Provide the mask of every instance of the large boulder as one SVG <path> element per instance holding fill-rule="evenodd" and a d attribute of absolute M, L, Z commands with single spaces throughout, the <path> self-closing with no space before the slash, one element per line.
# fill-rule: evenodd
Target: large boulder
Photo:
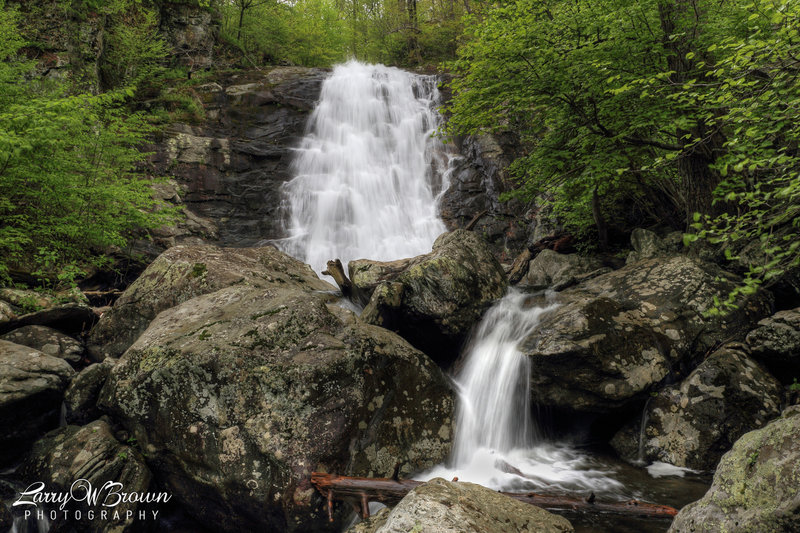
<path fill-rule="evenodd" d="M 605 268 L 597 258 L 585 257 L 578 254 L 561 254 L 552 250 L 545 249 L 540 252 L 529 263 L 527 275 L 520 284 L 535 289 L 551 288 L 555 290 L 562 290 L 581 281 L 591 278 L 609 271 L 611 269 Z"/>
<path fill-rule="evenodd" d="M 100 417 L 101 413 L 97 407 L 97 401 L 101 390 L 110 372 L 118 360 L 109 358 L 100 363 L 90 365 L 81 371 L 71 382 L 64 395 L 64 404 L 65 408 L 64 417 L 68 424 L 83 425 Z"/>
<path fill-rule="evenodd" d="M 362 314 L 362 320 L 396 331 L 415 346 L 443 361 L 451 360 L 456 357 L 464 340 L 472 327 L 490 304 L 504 294 L 507 284 L 505 272 L 482 239 L 474 233 L 464 230 L 458 230 L 442 235 L 436 240 L 431 253 L 409 260 L 405 269 L 386 277 L 386 263 L 358 261 L 350 267 L 356 287 L 378 278 L 382 281 L 374 289 L 372 296 Z"/>
<path fill-rule="evenodd" d="M 742 339 L 757 321 L 768 314 L 771 302 L 766 292 L 760 292 L 739 301 L 739 307 L 727 315 L 709 314 L 716 298 L 724 300 L 739 280 L 711 264 L 686 256 L 676 256 L 640 261 L 595 278 L 559 293 L 560 307 L 542 316 L 539 327 L 521 343 L 521 347 L 532 359 L 531 382 L 533 399 L 537 404 L 589 412 L 605 412 L 624 406 L 633 400 L 642 401 L 655 386 L 678 371 L 694 357 L 699 357 L 722 339 Z"/>
<path fill-rule="evenodd" d="M 647 403 L 644 434 L 641 434 L 641 420 L 637 419 L 618 433 L 612 441 L 612 446 L 628 460 L 659 461 L 694 469 L 713 470 L 720 458 L 740 436 L 749 431 L 761 427 L 780 414 L 781 392 L 780 383 L 747 355 L 742 346 L 733 344 L 719 349 L 706 359 L 679 385 L 666 387 Z M 641 451 L 639 441 L 642 436 Z"/>
<path fill-rule="evenodd" d="M 175 495 L 192 514 L 224 531 L 319 531 L 341 526 L 327 521 L 324 501 L 308 483 L 311 471 L 333 471 L 348 475 L 389 476 L 398 462 L 403 475 L 435 465 L 448 455 L 451 435 L 452 394 L 445 378 L 431 360 L 392 332 L 361 322 L 355 314 L 341 307 L 330 293 L 307 291 L 302 279 L 260 288 L 240 284 L 197 297 L 160 314 L 116 365 L 101 393 L 99 405 L 130 430 Z"/>
<path fill-rule="evenodd" d="M 79 289 L 48 293 L 24 289 L 1 288 L 0 293 L 0 333 L 5 333 L 25 326 L 34 325 L 47 326 L 71 333 L 79 333 L 90 328 L 95 322 L 97 318 L 87 299 Z"/>
<path fill-rule="evenodd" d="M 64 359 L 75 367 L 80 363 L 85 348 L 79 341 L 52 328 L 44 326 L 31 325 L 19 328 L 1 336 L 0 339 L 36 349 L 48 355 Z"/>
<path fill-rule="evenodd" d="M 753 356 L 761 360 L 771 368 L 775 369 L 776 375 L 788 378 L 800 377 L 800 308 L 779 312 L 759 322 L 758 327 L 747 335 L 746 340 L 750 347 Z"/>
<path fill-rule="evenodd" d="M 88 344 L 89 353 L 95 360 L 100 361 L 107 357 L 119 357 L 136 340 L 158 313 L 199 295 L 210 293 L 225 287 L 242 284 L 254 287 L 266 287 L 296 282 L 307 290 L 334 290 L 332 286 L 320 280 L 310 267 L 270 247 L 246 248 L 221 248 L 210 245 L 195 246 L 176 246 L 162 253 L 120 297 L 110 311 L 104 314 L 91 332 Z"/>
<path fill-rule="evenodd" d="M 747 433 L 738 440 L 730 451 L 722 457 L 714 476 L 712 486 L 703 498 L 681 509 L 668 533 L 713 533 L 725 531 L 769 533 L 797 533 L 800 522 L 800 448 L 797 444 L 800 439 L 800 406 L 794 406 L 785 410 L 781 418 L 770 423 L 764 428 Z"/>
<path fill-rule="evenodd" d="M 64 392 L 75 372 L 65 360 L 47 355 L 32 348 L 0 340 L 0 465 L 7 464 L 24 453 L 33 441 L 48 430 L 57 427 Z"/>
<path fill-rule="evenodd" d="M 441 533 L 515 533 L 523 531 L 542 533 L 563 533 L 575 531 L 567 519 L 550 513 L 539 507 L 523 503 L 482 486 L 466 482 L 449 482 L 438 477 L 412 490 L 390 512 L 384 511 L 371 520 L 363 522 L 353 529 L 352 533 L 406 533 L 410 532 Z"/>
<path fill-rule="evenodd" d="M 112 506 L 120 498 L 113 493 L 148 493 L 152 476 L 134 442 L 123 444 L 116 440 L 107 422 L 98 420 L 82 427 L 68 426 L 52 432 L 33 445 L 20 470 L 19 474 L 31 483 L 44 483 L 43 492 L 69 492 L 72 487 L 75 500 L 58 510 L 58 517 L 53 524 L 53 529 L 57 531 L 73 530 L 90 533 L 119 533 L 148 530 L 147 525 L 152 526 L 159 513 L 163 514 L 164 502 L 146 504 L 128 500 Z M 86 489 L 98 490 L 99 499 L 95 504 L 80 499 Z M 120 483 L 119 488 L 110 487 L 109 483 Z M 104 519 L 100 511 L 108 511 Z M 145 512 L 144 519 L 140 517 L 140 512 Z"/>

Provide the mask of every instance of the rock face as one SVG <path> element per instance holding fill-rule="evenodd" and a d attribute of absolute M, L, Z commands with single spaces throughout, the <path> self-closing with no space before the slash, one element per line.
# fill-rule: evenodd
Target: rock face
<path fill-rule="evenodd" d="M 66 391 L 64 396 L 65 412 L 65 418 L 68 424 L 83 425 L 98 418 L 102 414 L 96 406 L 99 394 L 111 370 L 117 361 L 109 358 L 100 363 L 90 365 L 81 371 L 72 381 Z"/>
<path fill-rule="evenodd" d="M 522 343 L 522 349 L 533 359 L 531 377 L 533 399 L 536 403 L 580 411 L 603 412 L 617 408 L 636 398 L 642 399 L 651 388 L 675 372 L 692 357 L 701 355 L 721 339 L 741 339 L 754 323 L 769 313 L 770 301 L 766 293 L 758 293 L 742 303 L 739 309 L 725 316 L 704 316 L 712 306 L 714 297 L 724 298 L 735 285 L 735 279 L 712 265 L 684 255 L 641 261 L 595 278 L 559 293 L 560 307 L 543 317 L 537 330 Z"/>
<path fill-rule="evenodd" d="M 771 368 L 776 369 L 776 375 L 788 378 L 800 377 L 800 308 L 782 311 L 759 322 L 758 327 L 747 335 L 746 340 L 754 357 L 761 359 Z"/>
<path fill-rule="evenodd" d="M 434 244 L 432 252 L 409 261 L 399 274 L 385 275 L 392 269 L 387 269 L 385 263 L 358 262 L 350 268 L 356 285 L 371 286 L 375 279 L 386 280 L 377 285 L 362 315 L 364 321 L 396 331 L 414 345 L 441 361 L 450 360 L 457 356 L 463 341 L 471 328 L 490 304 L 504 294 L 507 282 L 505 273 L 487 246 L 477 234 L 464 230 L 458 230 L 441 235 Z"/>
<path fill-rule="evenodd" d="M 315 273 L 309 267 L 271 247 L 229 249 L 207 245 L 203 246 L 176 246 L 161 254 L 120 297 L 110 311 L 104 314 L 96 327 L 92 329 L 88 344 L 89 353 L 98 362 L 106 357 L 119 357 L 147 327 L 150 322 L 160 312 L 199 295 L 209 293 L 229 286 L 242 284 L 254 287 L 264 287 L 294 282 L 299 283 L 308 290 L 335 290 L 332 286 L 318 279 Z"/>
<path fill-rule="evenodd" d="M 65 360 L 74 366 L 80 362 L 84 351 L 82 344 L 77 340 L 54 329 L 43 326 L 32 325 L 23 327 L 1 336 L 0 339 L 33 348 L 51 356 L 60 358 Z"/>
<path fill-rule="evenodd" d="M 668 533 L 711 533 L 733 531 L 767 533 L 785 533 L 796 532 L 800 521 L 800 448 L 796 445 L 800 437 L 800 405 L 785 410 L 782 417 L 763 428 L 746 434 L 739 439 L 728 453 L 723 456 L 716 471 L 712 485 L 703 498 L 683 508 L 676 517 Z"/>
<path fill-rule="evenodd" d="M 558 291 L 611 270 L 603 267 L 597 259 L 581 256 L 577 254 L 563 254 L 547 249 L 540 251 L 529 263 L 527 275 L 520 284 L 535 289 L 542 289 L 551 288 Z"/>
<path fill-rule="evenodd" d="M 0 340 L 0 420 L 3 424 L 0 428 L 0 465 L 4 465 L 25 452 L 30 444 L 43 433 L 57 426 L 63 394 L 75 372 L 65 360 L 47 355 L 34 349 L 6 341 Z"/>
<path fill-rule="evenodd" d="M 212 19 L 212 14 L 210 10 L 194 5 L 183 3 L 166 2 L 160 5 L 160 32 L 180 63 L 195 69 L 207 67 L 212 63 L 212 54 L 215 41 L 214 34 L 217 30 Z"/>
<path fill-rule="evenodd" d="M 648 462 L 659 461 L 693 469 L 712 470 L 722 456 L 742 434 L 762 426 L 780 414 L 781 387 L 777 380 L 746 355 L 742 346 L 733 344 L 719 349 L 706 359 L 679 385 L 667 387 L 648 402 L 643 447 L 643 457 L 638 457 L 641 420 L 636 421 L 618 433 L 612 441 L 612 445 L 628 460 L 642 459 Z"/>
<path fill-rule="evenodd" d="M 405 496 L 391 512 L 384 511 L 373 519 L 358 525 L 353 531 L 357 533 L 407 533 L 413 531 L 429 533 L 515 533 L 525 531 L 543 533 L 562 533 L 575 531 L 567 519 L 550 513 L 541 508 L 523 503 L 476 484 L 465 482 L 450 482 L 437 478 L 418 487 Z"/>
<path fill-rule="evenodd" d="M 162 511 L 164 503 L 145 504 L 124 502 L 114 507 L 101 506 L 109 492 L 102 489 L 107 482 L 121 483 L 120 492 L 131 493 L 148 492 L 152 476 L 140 452 L 132 446 L 122 444 L 116 440 L 108 424 L 99 420 L 83 427 L 68 426 L 52 432 L 34 444 L 21 469 L 22 476 L 32 482 L 39 481 L 44 483 L 46 492 L 68 492 L 72 483 L 82 479 L 89 481 L 92 488 L 100 491 L 99 503 L 93 506 L 84 501 L 72 501 L 63 508 L 68 511 L 69 523 L 61 515 L 53 524 L 54 530 L 62 531 L 71 526 L 74 530 L 92 533 L 121 533 L 135 530 L 140 531 L 143 524 L 152 523 L 152 511 Z M 150 522 L 138 519 L 139 511 L 146 511 Z M 99 518 L 101 509 L 109 511 L 110 518 L 104 520 Z M 92 509 L 96 516 L 94 520 L 88 519 L 86 513 Z M 81 510 L 82 520 L 74 520 L 76 510 Z M 116 496 L 108 495 L 108 504 L 115 502 Z M 126 511 L 133 511 L 132 519 L 126 517 Z M 75 488 L 75 496 L 82 495 L 81 489 Z M 119 518 L 114 520 L 113 511 L 119 511 Z"/>
<path fill-rule="evenodd" d="M 294 279 L 277 270 L 272 275 L 285 281 L 259 287 L 239 284 L 199 296 L 159 314 L 113 370 L 100 395 L 100 407 L 125 425 L 165 476 L 168 487 L 192 514 L 232 531 L 317 531 L 336 526 L 327 522 L 323 502 L 307 481 L 311 470 L 334 471 L 352 475 L 389 476 L 398 461 L 403 474 L 432 466 L 448 456 L 451 428 L 452 396 L 445 378 L 431 360 L 390 331 L 363 323 L 351 312 L 337 305 L 332 294 L 310 290 L 304 278 Z M 275 270 L 285 263 L 296 260 L 276 258 Z"/>

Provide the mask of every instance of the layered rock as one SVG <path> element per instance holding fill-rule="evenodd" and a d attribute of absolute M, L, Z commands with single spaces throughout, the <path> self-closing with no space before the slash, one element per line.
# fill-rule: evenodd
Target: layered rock
<path fill-rule="evenodd" d="M 764 428 L 747 433 L 738 440 L 730 451 L 722 457 L 714 476 L 712 486 L 702 499 L 681 509 L 670 528 L 669 533 L 694 533 L 730 531 L 769 533 L 788 533 L 796 531 L 800 518 L 800 448 L 796 445 L 800 437 L 800 405 L 785 410 L 781 418 L 770 423 Z"/>
<path fill-rule="evenodd" d="M 523 531 L 542 533 L 563 533 L 575 531 L 567 519 L 550 513 L 538 507 L 523 503 L 476 484 L 465 482 L 450 482 L 436 478 L 410 492 L 390 511 L 385 510 L 372 519 L 359 524 L 353 529 L 353 533 L 406 533 L 412 531 L 432 533 L 516 533 Z"/>
<path fill-rule="evenodd" d="M 81 362 L 84 350 L 83 345 L 77 340 L 54 329 L 43 326 L 31 325 L 16 329 L 0 337 L 0 339 L 33 348 L 53 357 L 62 358 L 74 366 Z"/>
<path fill-rule="evenodd" d="M 693 469 L 712 470 L 723 454 L 746 432 L 761 427 L 780 414 L 781 390 L 779 382 L 749 357 L 741 345 L 728 345 L 716 351 L 706 359 L 679 385 L 666 387 L 648 402 L 645 417 L 645 428 L 642 436 L 639 420 L 634 421 L 616 435 L 610 444 L 628 460 L 659 461 Z M 640 437 L 644 439 L 640 450 Z"/>
<path fill-rule="evenodd" d="M 507 282 L 505 273 L 484 241 L 474 233 L 463 229 L 441 235 L 435 242 L 431 253 L 408 260 L 399 269 L 396 262 L 391 264 L 361 261 L 351 263 L 350 270 L 356 287 L 374 288 L 371 298 L 361 316 L 364 321 L 396 331 L 414 345 L 442 362 L 455 359 L 467 334 L 489 305 L 504 294 Z"/>
<path fill-rule="evenodd" d="M 3 424 L 0 428 L 0 465 L 6 464 L 24 453 L 33 441 L 45 432 L 57 426 L 64 392 L 75 373 L 73 369 L 65 360 L 47 355 L 34 349 L 6 341 L 0 339 L 0 420 Z"/>
<path fill-rule="evenodd" d="M 330 293 L 308 290 L 313 287 L 305 278 L 280 271 L 291 258 L 275 257 L 273 283 L 258 286 L 242 283 L 196 297 L 160 313 L 114 368 L 100 395 L 100 407 L 127 426 L 165 478 L 168 487 L 192 514 L 227 530 L 290 531 L 315 531 L 339 526 L 328 524 L 322 500 L 308 483 L 309 473 L 316 470 L 367 476 L 389 476 L 398 462 L 402 475 L 431 466 L 444 459 L 449 451 L 452 399 L 448 384 L 437 367 L 426 357 L 390 331 L 363 323 L 353 313 L 338 306 Z"/>
<path fill-rule="evenodd" d="M 641 261 L 595 278 L 560 293 L 561 306 L 543 317 L 537 330 L 522 343 L 522 348 L 533 360 L 531 378 L 533 400 L 540 404 L 580 411 L 603 412 L 620 407 L 637 398 L 642 399 L 653 387 L 672 375 L 691 359 L 704 353 L 721 339 L 742 339 L 747 331 L 770 310 L 770 300 L 766 293 L 760 292 L 740 302 L 740 307 L 728 315 L 706 314 L 712 309 L 715 296 L 722 301 L 736 285 L 737 279 L 710 264 L 684 255 Z"/>
<path fill-rule="evenodd" d="M 758 327 L 747 335 L 746 340 L 753 355 L 763 361 L 771 368 L 776 369 L 776 375 L 783 376 L 787 378 L 800 377 L 800 308 L 782 311 L 759 322 Z"/>
<path fill-rule="evenodd" d="M 89 354 L 98 362 L 106 357 L 119 357 L 138 337 L 158 313 L 201 294 L 209 293 L 233 285 L 245 285 L 253 287 L 265 287 L 297 282 L 307 290 L 333 290 L 332 286 L 318 279 L 315 273 L 306 265 L 270 247 L 235 249 L 220 248 L 210 245 L 198 246 L 176 246 L 161 254 L 119 298 L 112 309 L 104 314 L 90 334 L 88 345 Z"/>
<path fill-rule="evenodd" d="M 109 488 L 107 483 L 121 483 L 118 492 L 131 493 L 144 493 L 148 491 L 152 476 L 141 453 L 132 445 L 122 444 L 116 440 L 108 424 L 99 420 L 82 427 L 68 426 L 52 432 L 34 444 L 20 469 L 20 474 L 32 482 L 43 482 L 45 492 L 69 492 L 72 486 L 75 499 L 68 503 L 60 511 L 69 511 L 58 516 L 52 526 L 55 531 L 73 530 L 91 533 L 121 533 L 131 531 L 141 531 L 148 522 L 139 519 L 139 512 L 144 511 L 152 525 L 154 511 L 163 512 L 164 502 L 145 504 L 137 502 L 124 501 L 113 507 L 104 507 L 103 503 L 114 504 L 117 498 Z M 95 505 L 80 499 L 85 489 L 89 486 L 100 494 L 99 502 Z M 103 510 L 108 511 L 108 519 L 101 519 L 99 513 Z M 94 519 L 89 517 L 88 511 L 94 511 Z"/>

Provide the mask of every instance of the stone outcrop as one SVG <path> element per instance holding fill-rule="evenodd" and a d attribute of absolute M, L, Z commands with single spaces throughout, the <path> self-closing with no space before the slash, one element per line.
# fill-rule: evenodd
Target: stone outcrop
<path fill-rule="evenodd" d="M 616 435 L 611 444 L 628 460 L 660 461 L 683 467 L 704 470 L 713 470 L 720 458 L 744 433 L 761 427 L 780 414 L 781 390 L 779 382 L 749 357 L 741 345 L 732 344 L 717 350 L 700 364 L 689 376 L 678 385 L 666 387 L 648 402 L 642 446 L 643 457 L 638 457 L 641 419 L 634 421 Z"/>
<path fill-rule="evenodd" d="M 131 531 L 140 531 L 155 522 L 152 517 L 152 511 L 163 512 L 165 507 L 164 502 L 144 504 L 136 502 L 122 502 L 112 507 L 103 507 L 103 503 L 113 504 L 118 498 L 105 487 L 108 482 L 122 484 L 116 491 L 127 493 L 145 493 L 149 489 L 152 475 L 134 441 L 129 444 L 123 444 L 116 440 L 109 425 L 99 420 L 82 427 L 68 426 L 52 432 L 33 445 L 20 470 L 21 476 L 32 482 L 44 482 L 46 492 L 69 492 L 74 483 L 79 482 L 74 488 L 75 499 L 65 505 L 66 515 L 62 514 L 51 525 L 53 531 L 78 531 L 90 533 L 125 533 Z M 99 495 L 99 503 L 92 505 L 83 500 L 78 501 L 86 484 L 78 480 L 86 480 Z M 147 512 L 148 520 L 139 520 L 139 511 Z M 109 518 L 100 519 L 100 510 L 107 510 Z M 88 511 L 94 511 L 94 519 L 89 518 Z M 120 513 L 115 519 L 114 511 Z M 126 516 L 128 511 L 132 512 L 132 516 Z"/>
<path fill-rule="evenodd" d="M 476 484 L 465 482 L 450 482 L 437 478 L 416 488 L 407 495 L 391 510 L 386 509 L 371 519 L 361 523 L 352 529 L 351 533 L 406 533 L 412 531 L 431 533 L 516 533 L 524 531 L 542 533 L 565 533 L 575 531 L 567 519 L 550 513 L 538 507 L 523 503 Z"/>
<path fill-rule="evenodd" d="M 259 284 L 242 282 L 199 296 L 161 312 L 116 365 L 101 392 L 99 406 L 127 428 L 165 478 L 168 487 L 190 513 L 221 528 L 236 531 L 317 531 L 340 526 L 328 523 L 323 500 L 308 483 L 309 473 L 316 470 L 364 476 L 389 476 L 398 462 L 402 476 L 432 466 L 447 457 L 451 435 L 452 397 L 447 381 L 431 360 L 390 331 L 363 323 L 355 314 L 339 306 L 330 291 L 314 290 L 303 270 L 286 271 L 286 265 L 298 263 L 278 252 L 262 259 L 273 280 Z M 164 294 L 171 286 L 170 277 L 150 280 L 153 289 Z M 242 255 L 264 253 L 260 250 L 241 250 Z"/>
<path fill-rule="evenodd" d="M 265 287 L 297 282 L 307 290 L 334 290 L 332 286 L 320 280 L 308 266 L 270 247 L 228 249 L 209 245 L 197 246 L 176 246 L 161 254 L 119 298 L 109 312 L 105 313 L 91 333 L 88 344 L 89 353 L 97 362 L 107 357 L 119 357 L 138 337 L 158 313 L 199 295 L 208 293 L 233 285 L 246 285 L 254 287 Z"/>
<path fill-rule="evenodd" d="M 800 447 L 796 446 L 800 438 L 800 406 L 793 406 L 784 411 L 782 417 L 770 423 L 766 427 L 748 433 L 737 440 L 732 449 L 722 457 L 714 476 L 712 486 L 702 499 L 681 509 L 670 528 L 668 533 L 714 533 L 726 531 L 769 533 L 787 533 L 796 532 L 800 515 Z"/>
<path fill-rule="evenodd" d="M 0 340 L 0 465 L 5 465 L 25 452 L 33 441 L 47 431 L 57 427 L 64 392 L 75 373 L 71 366 L 63 359 L 47 355 L 32 348 Z"/>
<path fill-rule="evenodd" d="M 559 293 L 560 307 L 543 316 L 537 329 L 522 344 L 522 349 L 533 359 L 531 378 L 533 400 L 539 404 L 580 411 L 605 412 L 623 406 L 635 398 L 641 401 L 655 386 L 707 351 L 722 339 L 742 339 L 755 323 L 769 313 L 770 299 L 766 293 L 760 292 L 742 301 L 738 309 L 725 316 L 705 314 L 713 307 L 713 298 L 725 299 L 738 280 L 711 264 L 685 256 L 676 256 L 640 261 L 595 278 Z"/>
<path fill-rule="evenodd" d="M 464 230 L 457 230 L 442 235 L 435 242 L 431 253 L 401 262 L 387 263 L 363 261 L 351 262 L 350 270 L 356 287 L 374 288 L 370 299 L 361 316 L 364 321 L 396 331 L 414 345 L 442 362 L 454 359 L 469 331 L 488 307 L 505 293 L 507 282 L 505 273 L 487 246 L 477 234 Z"/>

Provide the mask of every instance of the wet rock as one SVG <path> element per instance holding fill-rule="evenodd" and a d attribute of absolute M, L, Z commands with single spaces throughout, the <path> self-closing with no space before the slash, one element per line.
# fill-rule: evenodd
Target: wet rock
<path fill-rule="evenodd" d="M 43 326 L 32 325 L 19 328 L 1 336 L 0 339 L 36 349 L 48 355 L 63 359 L 75 366 L 81 361 L 84 350 L 83 346 L 79 341 L 56 330 Z"/>
<path fill-rule="evenodd" d="M 363 323 L 355 314 L 337 305 L 332 294 L 308 291 L 303 282 L 287 278 L 284 283 L 256 287 L 240 284 L 197 297 L 159 314 L 115 367 L 101 393 L 99 405 L 129 430 L 166 478 L 169 488 L 192 514 L 224 531 L 310 531 L 335 530 L 342 525 L 327 522 L 325 502 L 309 484 L 309 474 L 316 470 L 363 476 L 389 476 L 399 461 L 402 475 L 432 466 L 447 457 L 451 435 L 452 397 L 447 381 L 431 360 L 390 331 Z"/>
<path fill-rule="evenodd" d="M 140 531 L 153 522 L 152 511 L 163 512 L 164 503 L 137 503 L 123 502 L 113 507 L 102 507 L 104 502 L 113 503 L 117 499 L 105 485 L 110 482 L 120 483 L 119 492 L 132 493 L 144 493 L 149 490 L 152 475 L 135 443 L 123 444 L 116 440 L 107 422 L 98 420 L 82 427 L 68 426 L 50 433 L 33 445 L 20 470 L 20 475 L 31 483 L 43 481 L 45 492 L 69 492 L 72 485 L 79 480 L 86 480 L 100 495 L 98 503 L 94 506 L 76 497 L 83 494 L 82 489 L 75 487 L 74 492 L 76 498 L 65 506 L 68 518 L 61 514 L 52 525 L 55 531 L 73 530 L 90 533 L 120 533 L 132 531 Z M 108 519 L 102 519 L 98 513 L 103 510 L 108 511 Z M 149 520 L 141 520 L 138 514 L 145 510 Z M 95 511 L 94 520 L 88 517 L 88 511 Z M 76 520 L 76 511 L 80 511 L 81 518 Z M 113 511 L 119 511 L 119 517 L 115 519 Z M 87 487 L 86 482 L 79 482 L 79 486 Z M 132 511 L 131 517 L 126 516 L 127 511 Z"/>
<path fill-rule="evenodd" d="M 147 327 L 151 320 L 160 312 L 199 295 L 213 292 L 227 286 L 243 284 L 255 287 L 278 286 L 295 281 L 308 290 L 335 290 L 332 286 L 320 280 L 308 266 L 270 247 L 231 249 L 206 245 L 202 246 L 176 246 L 161 254 L 119 298 L 109 312 L 105 313 L 91 332 L 87 349 L 94 360 L 100 361 L 107 357 L 119 357 Z"/>
<path fill-rule="evenodd" d="M 5 333 L 9 331 L 31 325 L 47 326 L 67 333 L 79 333 L 90 328 L 97 319 L 86 298 L 77 288 L 56 293 L 45 293 L 31 290 L 3 288 L 0 292 L 0 301 L 5 304 L 4 309 L 10 309 L 12 313 L 4 312 L 5 320 L 0 315 L 0 333 Z"/>
<path fill-rule="evenodd" d="M 776 369 L 776 375 L 781 376 L 787 381 L 794 377 L 800 378 L 800 308 L 789 310 L 781 311 L 759 322 L 758 327 L 747 335 L 746 340 L 754 357 L 763 361 L 771 368 Z"/>
<path fill-rule="evenodd" d="M 748 433 L 737 440 L 732 449 L 722 457 L 714 476 L 712 486 L 703 498 L 681 509 L 670 528 L 668 533 L 708 533 L 726 531 L 734 531 L 768 533 L 788 533 L 797 531 L 800 514 L 800 448 L 796 445 L 800 437 L 800 406 L 794 406 L 785 410 L 781 418 L 769 423 L 766 427 Z"/>
<path fill-rule="evenodd" d="M 578 254 L 561 254 L 552 250 L 546 249 L 538 253 L 536 257 L 529 262 L 528 273 L 520 284 L 535 289 L 543 289 L 550 288 L 557 291 L 561 290 L 585 280 L 607 272 L 611 270 L 603 267 L 600 261 L 595 258 L 585 257 Z"/>
<path fill-rule="evenodd" d="M 635 399 L 642 401 L 652 388 L 707 351 L 721 339 L 742 339 L 748 330 L 769 312 L 770 300 L 767 293 L 759 292 L 740 302 L 740 307 L 726 316 L 706 315 L 716 297 L 723 301 L 738 282 L 736 278 L 711 264 L 685 256 L 676 256 L 641 261 L 597 277 L 559 293 L 560 307 L 542 317 L 540 325 L 522 344 L 522 348 L 533 360 L 531 378 L 533 400 L 539 404 L 580 411 L 605 412 L 616 409 Z"/>
<path fill-rule="evenodd" d="M 32 442 L 45 432 L 56 427 L 58 423 L 63 394 L 75 372 L 65 360 L 47 355 L 32 348 L 0 340 L 0 465 L 7 464 L 24 453 Z"/>
<path fill-rule="evenodd" d="M 743 433 L 762 427 L 780 414 L 781 387 L 777 380 L 751 359 L 742 345 L 730 344 L 716 351 L 706 359 L 679 385 L 666 387 L 648 402 L 643 447 L 643 459 L 647 462 L 659 461 L 693 469 L 713 470 L 720 458 Z M 641 420 L 636 420 L 618 433 L 611 443 L 624 458 L 634 461 L 638 459 Z"/>
<path fill-rule="evenodd" d="M 98 418 L 102 414 L 96 406 L 100 391 L 117 360 L 109 358 L 100 363 L 90 365 L 81 371 L 72 381 L 66 391 L 64 396 L 65 410 L 65 418 L 68 424 L 83 425 Z"/>
<path fill-rule="evenodd" d="M 435 242 L 431 253 L 410 260 L 398 275 L 384 276 L 388 269 L 385 264 L 378 264 L 373 268 L 361 261 L 351 272 L 359 281 L 389 278 L 376 287 L 362 315 L 363 321 L 397 331 L 414 345 L 442 362 L 454 359 L 469 331 L 489 305 L 504 294 L 507 283 L 505 272 L 481 238 L 474 233 L 463 229 L 441 235 Z M 368 275 L 364 271 L 377 273 Z"/>
<path fill-rule="evenodd" d="M 517 533 L 523 531 L 542 533 L 573 532 L 573 528 L 568 520 L 538 507 L 523 503 L 476 484 L 465 482 L 450 482 L 436 478 L 410 492 L 389 513 L 385 510 L 368 522 L 360 524 L 352 530 L 358 533 L 405 533 L 412 531 L 431 533 Z"/>

